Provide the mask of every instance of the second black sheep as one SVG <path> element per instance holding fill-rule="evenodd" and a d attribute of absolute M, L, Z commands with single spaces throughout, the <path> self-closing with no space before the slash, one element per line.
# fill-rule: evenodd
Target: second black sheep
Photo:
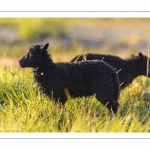
<path fill-rule="evenodd" d="M 138 56 L 132 55 L 131 54 L 131 58 L 125 59 L 123 59 L 117 56 L 101 54 L 95 54 L 89 53 L 85 55 L 78 55 L 73 58 L 70 62 L 82 61 L 89 60 L 102 60 L 106 62 L 112 66 L 117 69 L 118 73 L 121 86 L 121 89 L 123 89 L 131 83 L 137 77 L 141 75 L 147 76 L 147 60 L 149 58 L 141 53 L 140 52 Z M 150 76 L 150 67 L 149 69 L 148 76 L 149 78 Z M 150 61 L 149 59 L 149 63 L 150 63 Z M 150 64 L 149 65 L 148 66 L 150 66 Z"/>

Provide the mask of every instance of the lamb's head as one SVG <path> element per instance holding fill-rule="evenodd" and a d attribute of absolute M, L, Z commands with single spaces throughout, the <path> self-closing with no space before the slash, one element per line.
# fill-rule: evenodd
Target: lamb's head
<path fill-rule="evenodd" d="M 150 59 L 146 56 L 141 53 L 140 52 L 138 56 L 131 55 L 131 59 L 135 59 L 138 60 L 138 64 L 139 68 L 138 68 L 142 73 L 142 74 L 147 76 L 147 74 L 149 78 L 150 76 Z"/>
<path fill-rule="evenodd" d="M 43 60 L 44 59 L 50 56 L 48 55 L 47 50 L 47 49 L 49 45 L 48 43 L 43 46 L 44 45 L 35 45 L 31 47 L 29 47 L 28 51 L 26 53 L 19 61 L 20 66 L 23 68 L 27 67 L 31 67 L 34 68 L 39 67 L 39 66 Z"/>

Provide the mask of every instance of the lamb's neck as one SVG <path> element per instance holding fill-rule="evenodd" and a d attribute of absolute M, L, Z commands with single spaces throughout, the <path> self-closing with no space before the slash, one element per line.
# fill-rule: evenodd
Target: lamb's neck
<path fill-rule="evenodd" d="M 39 66 L 39 67 L 33 69 L 35 79 L 36 78 L 41 78 L 41 76 L 44 76 L 42 75 L 49 73 L 47 72 L 52 72 L 49 70 L 53 70 L 53 62 L 49 61 L 46 61 L 46 60 L 42 62 Z"/>
<path fill-rule="evenodd" d="M 45 62 L 47 61 L 44 62 L 38 67 L 33 70 L 34 74 L 34 79 L 37 84 L 37 85 L 41 91 L 47 95 L 51 94 L 50 93 L 49 90 L 50 92 L 51 86 L 51 82 L 54 81 L 54 75 L 53 77 L 54 67 L 55 65 L 53 63 L 49 62 Z"/>

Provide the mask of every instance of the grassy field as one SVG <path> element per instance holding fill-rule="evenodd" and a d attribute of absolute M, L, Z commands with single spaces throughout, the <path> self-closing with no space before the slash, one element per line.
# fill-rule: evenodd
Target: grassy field
<path fill-rule="evenodd" d="M 119 102 L 122 108 L 122 115 L 113 116 L 106 108 L 93 97 L 69 99 L 63 107 L 59 103 L 55 103 L 49 100 L 43 95 L 40 93 L 33 80 L 33 75 L 31 69 L 21 69 L 18 67 L 2 66 L 4 67 L 0 67 L 0 107 L 0 132 L 150 132 L 150 121 L 148 104 L 145 95 L 143 94 L 145 85 L 147 78 L 145 77 L 139 77 L 129 86 L 125 89 L 120 92 Z M 150 82 L 150 80 L 147 81 Z"/>
<path fill-rule="evenodd" d="M 150 19 L 99 19 L 26 19 L 0 19 L 0 101 L 0 132 L 112 132 L 150 132 L 150 121 L 149 94 L 145 94 L 144 90 L 147 79 L 148 81 L 148 93 L 150 90 L 150 80 L 143 76 L 136 78 L 132 84 L 120 92 L 120 95 L 118 100 L 122 108 L 122 114 L 114 116 L 99 102 L 93 97 L 69 99 L 63 107 L 58 103 L 54 103 L 41 94 L 33 80 L 33 74 L 31 69 L 21 69 L 18 64 L 18 60 L 25 52 L 28 47 L 34 44 L 45 44 L 45 42 L 50 42 L 50 46 L 49 50 L 52 55 L 54 62 L 58 61 L 61 62 L 69 61 L 74 56 L 78 54 L 90 52 L 97 53 L 113 54 L 125 58 L 130 57 L 131 53 L 137 55 L 139 51 L 147 55 L 147 42 L 149 29 Z"/>

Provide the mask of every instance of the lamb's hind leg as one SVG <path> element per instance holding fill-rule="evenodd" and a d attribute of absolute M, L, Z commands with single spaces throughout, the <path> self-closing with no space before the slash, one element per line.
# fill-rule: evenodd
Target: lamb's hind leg
<path fill-rule="evenodd" d="M 111 99 L 111 101 L 105 98 L 100 97 L 102 96 L 96 95 L 96 98 L 104 105 L 111 111 L 115 114 L 117 113 L 118 109 L 120 106 L 118 102 L 116 101 L 112 101 Z"/>
<path fill-rule="evenodd" d="M 107 105 L 106 106 L 109 110 L 113 111 L 113 112 L 115 115 L 118 111 L 120 107 L 119 103 L 115 101 L 109 101 Z"/>

